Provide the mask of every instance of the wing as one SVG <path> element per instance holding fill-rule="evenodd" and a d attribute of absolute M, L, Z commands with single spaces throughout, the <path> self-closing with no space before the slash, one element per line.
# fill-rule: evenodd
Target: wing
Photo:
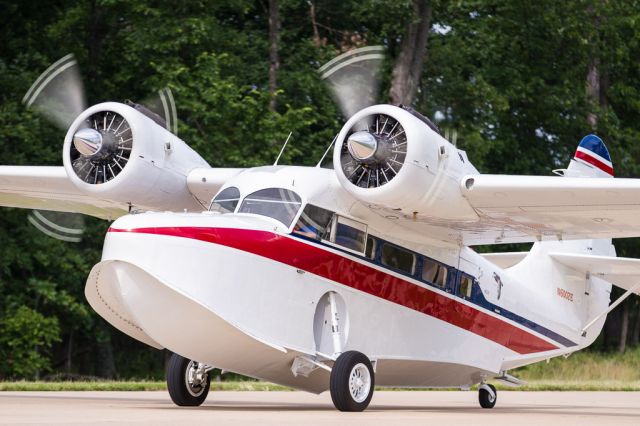
<path fill-rule="evenodd" d="M 462 194 L 480 217 L 477 222 L 467 224 L 459 231 L 465 244 L 487 244 L 562 239 L 623 238 L 640 236 L 640 179 L 605 179 L 562 177 L 516 176 L 496 175 L 470 175 L 463 179 L 461 185 Z"/>
<path fill-rule="evenodd" d="M 626 290 L 631 290 L 640 296 L 640 259 L 575 254 L 559 253 L 549 253 L 553 259 L 566 266 L 573 269 L 582 274 L 590 274 L 601 278 L 617 286 Z"/>
<path fill-rule="evenodd" d="M 0 166 L 0 206 L 81 213 L 100 218 L 112 220 L 127 213 L 128 205 L 89 197 L 78 190 L 69 179 L 63 167 L 33 166 Z"/>

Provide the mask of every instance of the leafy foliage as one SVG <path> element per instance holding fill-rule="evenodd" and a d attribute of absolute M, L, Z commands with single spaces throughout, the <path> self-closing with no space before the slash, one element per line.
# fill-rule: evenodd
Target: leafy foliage
<path fill-rule="evenodd" d="M 60 328 L 56 317 L 47 317 L 25 306 L 21 306 L 16 309 L 5 313 L 0 323 L 0 357 L 3 361 L 0 365 L 0 378 L 27 377 L 36 377 L 37 373 L 51 370 L 50 359 L 46 353 L 51 347 L 54 342 L 60 341 Z"/>

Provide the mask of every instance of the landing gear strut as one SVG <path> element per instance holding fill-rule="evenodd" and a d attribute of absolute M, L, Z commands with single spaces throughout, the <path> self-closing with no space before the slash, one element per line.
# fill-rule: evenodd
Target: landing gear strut
<path fill-rule="evenodd" d="M 171 398 L 174 403 L 179 406 L 198 406 L 202 404 L 208 395 L 210 384 L 209 370 L 213 369 L 205 364 L 190 360 L 174 353 L 171 356 L 166 373 L 168 390 Z"/>
<path fill-rule="evenodd" d="M 497 393 L 496 389 L 492 384 L 482 383 L 479 388 L 479 402 L 481 407 L 487 409 L 492 408 L 495 406 L 497 399 Z"/>
<path fill-rule="evenodd" d="M 362 353 L 355 351 L 348 351 L 341 354 L 337 359 L 331 371 L 330 380 L 330 394 L 335 407 L 341 411 L 348 411 L 357 412 L 362 411 L 367 408 L 373 395 L 375 382 L 374 377 L 374 372 L 370 360 Z"/>

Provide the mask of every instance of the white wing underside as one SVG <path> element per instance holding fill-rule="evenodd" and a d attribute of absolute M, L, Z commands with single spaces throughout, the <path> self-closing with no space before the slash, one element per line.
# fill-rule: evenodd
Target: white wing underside
<path fill-rule="evenodd" d="M 472 175 L 463 178 L 460 188 L 462 193 L 477 215 L 466 220 L 452 220 L 440 217 L 431 217 L 426 213 L 421 212 L 415 216 L 388 209 L 370 210 L 380 215 L 397 217 L 397 224 L 414 235 L 431 237 L 444 241 L 467 245 L 482 245 L 556 240 L 640 237 L 640 179 L 624 179 L 620 178 L 606 179 L 542 176 Z"/>
<path fill-rule="evenodd" d="M 127 213 L 128 205 L 90 197 L 80 192 L 69 179 L 63 167 L 37 166 L 0 166 L 0 206 L 80 213 L 104 219 L 112 220 Z"/>
<path fill-rule="evenodd" d="M 640 236 L 640 179 L 607 179 L 554 177 L 479 175 L 465 177 L 461 184 L 462 192 L 480 218 L 477 231 L 485 232 L 483 243 L 500 242 L 515 242 L 525 240 L 619 238 Z M 496 235 L 491 229 L 500 228 L 500 234 Z"/>

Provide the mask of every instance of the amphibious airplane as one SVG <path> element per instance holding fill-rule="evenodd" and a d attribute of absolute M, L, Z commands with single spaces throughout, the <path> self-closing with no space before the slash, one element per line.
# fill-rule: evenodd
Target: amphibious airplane
<path fill-rule="evenodd" d="M 627 290 L 623 297 L 640 292 L 640 259 L 617 258 L 610 238 L 640 237 L 640 180 L 613 178 L 612 162 L 605 144 L 595 134 L 584 137 L 561 176 L 517 176 L 480 174 L 465 155 L 441 135 L 436 126 L 413 109 L 389 105 L 368 106 L 351 115 L 335 139 L 332 167 L 264 166 L 244 169 L 214 168 L 143 109 L 109 101 L 86 109 L 70 124 L 63 145 L 63 167 L 0 166 L 0 205 L 82 213 L 113 221 L 105 237 L 102 260 L 94 266 L 86 282 L 85 296 L 97 313 L 122 332 L 153 347 L 173 351 L 166 375 L 170 397 L 179 406 L 197 406 L 207 397 L 213 367 L 315 393 L 329 390 L 336 409 L 362 412 L 370 403 L 375 386 L 479 388 L 479 404 L 492 409 L 498 397 L 490 379 L 518 385 L 510 369 L 581 350 L 597 339 L 608 312 L 623 300 L 609 304 L 612 284 Z M 533 242 L 529 253 L 476 254 L 470 245 Z"/>

